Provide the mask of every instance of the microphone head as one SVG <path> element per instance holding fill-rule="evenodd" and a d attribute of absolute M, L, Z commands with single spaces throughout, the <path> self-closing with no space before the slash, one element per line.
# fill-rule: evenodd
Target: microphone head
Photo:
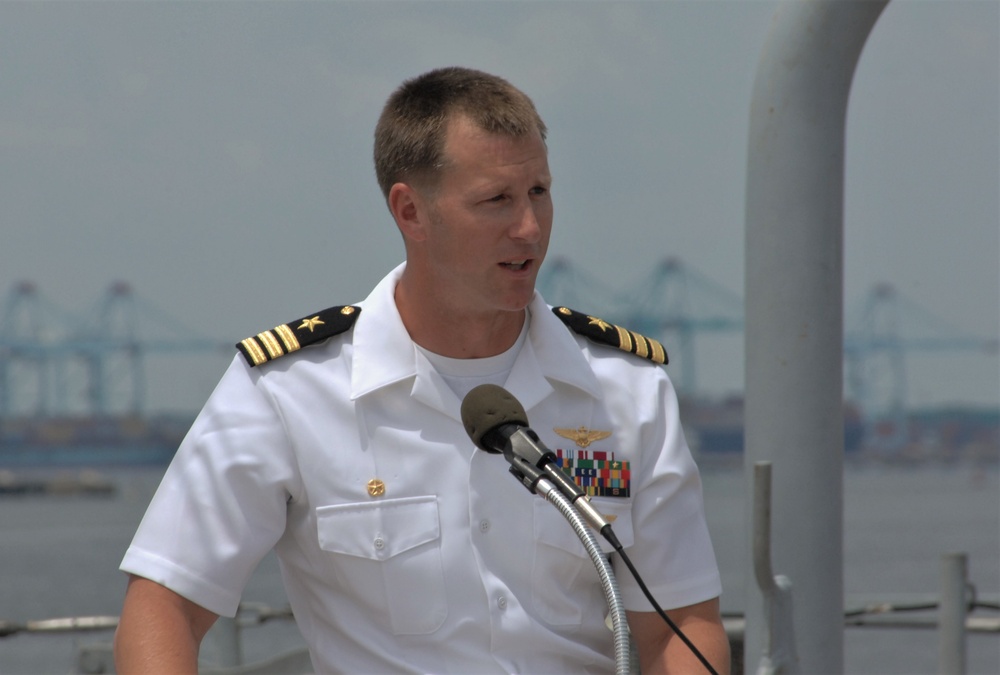
<path fill-rule="evenodd" d="M 498 448 L 484 445 L 483 438 L 491 431 L 504 424 L 515 424 L 528 427 L 527 416 L 522 405 L 513 395 L 502 387 L 490 383 L 474 387 L 465 397 L 461 405 L 461 416 L 463 424 L 472 441 L 478 448 L 491 452 L 501 452 Z"/>

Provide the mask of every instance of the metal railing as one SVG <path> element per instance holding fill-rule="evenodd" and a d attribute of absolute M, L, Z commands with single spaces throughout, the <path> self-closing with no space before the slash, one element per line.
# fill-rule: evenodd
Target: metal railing
<path fill-rule="evenodd" d="M 844 628 L 938 630 L 939 674 L 960 675 L 966 672 L 966 645 L 969 634 L 1000 634 L 1000 599 L 981 600 L 968 578 L 968 561 L 966 553 L 949 553 L 942 556 L 940 587 L 938 595 L 907 602 L 874 602 L 847 609 L 844 614 Z M 755 577 L 764 596 L 766 621 L 766 648 L 755 672 L 759 675 L 794 674 L 798 668 L 792 609 L 792 583 L 787 577 L 773 574 L 771 559 L 771 462 L 759 462 L 754 465 L 753 533 L 753 558 Z M 253 673 L 307 673 L 310 668 L 308 655 L 302 648 L 253 664 L 244 664 L 242 642 L 243 630 L 276 621 L 295 620 L 290 608 L 275 608 L 259 603 L 243 602 L 235 618 L 220 618 L 207 636 L 202 648 L 202 656 L 211 666 L 201 671 L 204 675 L 249 675 Z M 99 615 L 32 620 L 21 623 L 0 620 L 0 639 L 26 633 L 49 634 L 108 632 L 117 629 L 118 617 Z M 114 673 L 110 641 L 78 646 L 76 673 Z M 744 672 L 742 657 L 746 620 L 742 614 L 726 614 L 723 618 L 733 649 L 734 673 Z M 996 612 L 982 617 L 976 612 Z"/>

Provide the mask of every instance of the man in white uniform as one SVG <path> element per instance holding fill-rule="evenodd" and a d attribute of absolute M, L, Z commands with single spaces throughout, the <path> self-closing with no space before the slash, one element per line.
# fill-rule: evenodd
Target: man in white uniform
<path fill-rule="evenodd" d="M 131 575 L 115 643 L 117 672 L 195 672 L 199 642 L 218 615 L 235 615 L 244 585 L 262 556 L 275 548 L 294 613 L 319 673 L 593 673 L 614 671 L 612 634 L 605 625 L 607 607 L 597 573 L 578 538 L 557 510 L 516 483 L 502 458 L 476 450 L 459 417 L 462 398 L 473 386 L 488 382 L 504 386 L 522 403 L 535 430 L 613 523 L 614 531 L 660 605 L 720 673 L 729 670 L 729 649 L 717 606 L 721 586 L 703 515 L 699 475 L 682 436 L 674 390 L 661 366 L 666 357 L 658 343 L 564 308 L 552 311 L 533 288 L 547 248 L 553 218 L 544 124 L 527 97 L 504 80 L 477 71 L 448 67 L 405 82 L 389 99 L 376 130 L 376 171 L 391 212 L 404 238 L 407 259 L 357 305 L 331 308 L 248 338 L 182 444 L 121 565 Z M 705 672 L 693 653 L 658 616 L 627 571 L 615 564 L 643 672 Z"/>

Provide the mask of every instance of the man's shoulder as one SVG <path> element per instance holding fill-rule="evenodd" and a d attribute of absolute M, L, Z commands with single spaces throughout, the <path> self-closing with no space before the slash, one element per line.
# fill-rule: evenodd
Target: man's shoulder
<path fill-rule="evenodd" d="M 237 343 L 236 347 L 246 360 L 250 367 L 254 367 L 345 332 L 351 329 L 361 311 L 361 307 L 354 305 L 343 305 L 328 308 L 251 336 Z"/>
<path fill-rule="evenodd" d="M 668 356 L 662 344 L 658 341 L 604 320 L 563 306 L 552 307 L 553 313 L 570 329 L 596 343 L 606 345 L 639 356 L 660 365 L 668 363 Z"/>

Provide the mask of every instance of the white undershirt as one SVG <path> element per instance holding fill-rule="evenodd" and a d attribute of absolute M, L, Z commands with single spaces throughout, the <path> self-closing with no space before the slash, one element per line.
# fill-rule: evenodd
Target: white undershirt
<path fill-rule="evenodd" d="M 464 359 L 451 358 L 431 352 L 419 345 L 415 345 L 418 351 L 424 355 L 461 401 L 476 386 L 487 383 L 502 386 L 506 381 L 527 336 L 531 313 L 525 311 L 525 319 L 520 333 L 514 344 L 505 352 L 491 357 Z"/>

